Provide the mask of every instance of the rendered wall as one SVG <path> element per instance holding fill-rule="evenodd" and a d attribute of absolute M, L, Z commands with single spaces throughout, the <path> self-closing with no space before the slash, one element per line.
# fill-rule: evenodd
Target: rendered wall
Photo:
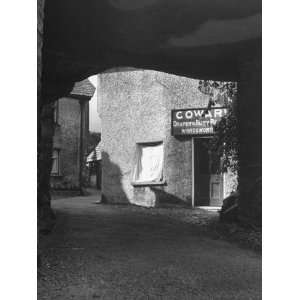
<path fill-rule="evenodd" d="M 80 130 L 80 103 L 78 100 L 69 98 L 62 98 L 58 100 L 59 102 L 59 108 L 58 126 L 56 127 L 53 144 L 53 147 L 60 150 L 60 172 L 59 176 L 51 176 L 51 187 L 54 189 L 79 189 L 79 164 Z"/>
<path fill-rule="evenodd" d="M 109 202 L 133 203 L 148 206 L 153 206 L 163 202 L 187 204 L 191 206 L 192 196 L 192 138 L 176 138 L 171 135 L 171 109 L 203 107 L 207 105 L 208 98 L 198 91 L 198 80 L 186 78 L 160 72 L 145 70 L 124 71 L 99 74 L 98 110 L 102 120 L 102 193 Z M 131 183 L 136 143 L 158 141 L 164 141 L 164 177 L 167 185 L 151 187 L 133 187 Z"/>

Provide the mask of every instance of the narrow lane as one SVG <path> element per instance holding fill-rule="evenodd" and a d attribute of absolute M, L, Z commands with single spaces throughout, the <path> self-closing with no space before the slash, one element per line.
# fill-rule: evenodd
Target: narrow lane
<path fill-rule="evenodd" d="M 79 299 L 240 299 L 261 299 L 261 256 L 254 252 L 240 248 L 225 241 L 211 239 L 207 235 L 201 234 L 201 225 L 196 226 L 183 221 L 193 211 L 186 209 L 148 209 L 131 206 L 103 205 L 95 204 L 95 196 L 56 200 L 52 203 L 57 215 L 57 224 L 52 234 L 44 238 L 41 244 L 43 264 L 38 277 L 38 299 L 54 299 L 58 300 Z M 204 214 L 198 218 L 212 217 Z"/>

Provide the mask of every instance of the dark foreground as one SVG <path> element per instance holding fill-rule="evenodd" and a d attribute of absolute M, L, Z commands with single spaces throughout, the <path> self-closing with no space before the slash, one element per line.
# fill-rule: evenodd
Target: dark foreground
<path fill-rule="evenodd" d="M 42 265 L 38 273 L 38 299 L 53 299 L 57 300 L 80 299 L 210 299 L 261 299 L 261 255 L 225 241 L 212 239 L 203 229 L 207 220 L 216 217 L 214 213 L 184 209 L 147 209 L 131 206 L 115 206 L 94 204 L 95 196 L 63 199 L 53 201 L 53 207 L 57 215 L 57 224 L 51 234 L 43 238 L 40 244 L 42 256 Z"/>

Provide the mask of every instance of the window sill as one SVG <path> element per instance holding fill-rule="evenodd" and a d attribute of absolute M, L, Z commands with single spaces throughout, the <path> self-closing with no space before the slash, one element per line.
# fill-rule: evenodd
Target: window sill
<path fill-rule="evenodd" d="M 60 174 L 52 174 L 49 176 L 57 178 L 62 177 L 64 176 Z"/>
<path fill-rule="evenodd" d="M 131 185 L 134 186 L 154 186 L 165 185 L 166 183 L 166 182 L 164 179 L 163 181 L 155 182 L 150 181 L 148 182 L 131 182 Z"/>

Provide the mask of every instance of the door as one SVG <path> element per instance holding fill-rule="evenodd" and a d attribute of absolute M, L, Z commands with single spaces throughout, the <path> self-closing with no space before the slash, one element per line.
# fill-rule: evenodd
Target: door
<path fill-rule="evenodd" d="M 219 165 L 220 167 L 220 162 L 217 158 L 216 154 L 210 151 L 209 152 L 209 162 L 210 182 L 210 206 L 222 206 L 223 198 L 223 175 L 219 173 L 218 174 Z"/>
<path fill-rule="evenodd" d="M 217 174 L 218 168 L 218 161 L 215 156 L 208 148 L 208 138 L 195 138 L 194 141 L 194 206 L 221 206 L 223 199 L 223 178 L 222 174 Z"/>
<path fill-rule="evenodd" d="M 194 139 L 194 206 L 210 206 L 210 187 L 209 156 L 207 145 L 207 138 L 205 142 L 202 138 Z"/>
<path fill-rule="evenodd" d="M 216 174 L 211 174 L 210 177 L 210 206 L 222 206 L 223 198 L 223 179 L 222 175 Z"/>

